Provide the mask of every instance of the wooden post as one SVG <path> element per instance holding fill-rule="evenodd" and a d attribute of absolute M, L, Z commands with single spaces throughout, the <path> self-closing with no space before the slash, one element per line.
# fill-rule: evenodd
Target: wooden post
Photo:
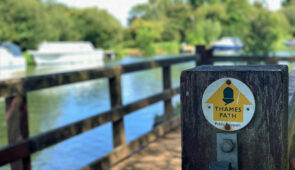
<path fill-rule="evenodd" d="M 26 96 L 14 96 L 5 99 L 6 103 L 6 118 L 7 128 L 8 140 L 9 144 L 12 144 L 20 141 L 24 139 L 28 138 L 29 134 L 28 121 L 28 116 L 27 101 Z M 30 170 L 31 168 L 30 161 L 30 157 L 27 157 L 23 159 L 12 163 L 11 164 L 11 169 L 14 170 Z"/>
<path fill-rule="evenodd" d="M 213 65 L 213 61 L 210 60 L 213 58 L 213 49 L 211 48 L 207 50 L 206 53 L 207 60 L 206 64 Z"/>
<path fill-rule="evenodd" d="M 278 61 L 270 57 L 271 58 L 269 58 L 264 62 L 267 64 L 278 64 Z"/>
<path fill-rule="evenodd" d="M 163 79 L 163 88 L 164 90 L 171 89 L 171 67 L 169 66 L 165 66 L 167 67 L 163 67 L 162 73 Z M 173 116 L 173 112 L 172 99 L 170 98 L 171 99 L 164 100 L 164 114 L 163 118 L 165 122 L 166 121 L 172 118 Z"/>
<path fill-rule="evenodd" d="M 116 76 L 109 79 L 109 88 L 110 92 L 111 106 L 112 108 L 117 107 L 122 105 L 122 101 L 121 84 L 121 79 L 120 75 L 116 75 Z M 114 148 L 121 145 L 125 143 L 125 138 L 124 123 L 124 119 L 122 118 L 118 120 L 113 122 L 112 124 L 113 136 L 113 144 Z"/>
<path fill-rule="evenodd" d="M 196 60 L 196 65 L 206 65 L 211 64 L 213 63 L 209 60 L 213 57 L 213 49 L 206 50 L 206 47 L 203 45 L 197 45 L 196 48 L 196 53 L 200 56 L 200 60 L 198 63 Z"/>
<path fill-rule="evenodd" d="M 289 74 L 289 99 L 288 112 L 289 110 L 288 117 L 288 140 L 289 162 L 289 169 L 291 170 L 295 170 L 295 70 L 293 69 Z"/>
<path fill-rule="evenodd" d="M 267 66 L 201 66 L 188 70 L 182 72 L 181 79 L 182 126 L 182 169 L 200 169 L 207 170 L 211 161 L 217 161 L 217 150 L 216 139 L 217 133 L 229 133 L 216 128 L 207 121 L 203 113 L 202 106 L 202 99 L 205 89 L 213 82 L 222 78 L 235 78 L 247 85 L 253 93 L 255 100 L 255 112 L 253 117 L 249 124 L 240 130 L 236 131 L 238 139 L 238 161 L 240 170 L 254 169 L 265 170 L 286 170 L 288 166 L 287 150 L 288 144 L 287 140 L 288 122 L 288 67 L 280 65 L 271 65 Z"/>

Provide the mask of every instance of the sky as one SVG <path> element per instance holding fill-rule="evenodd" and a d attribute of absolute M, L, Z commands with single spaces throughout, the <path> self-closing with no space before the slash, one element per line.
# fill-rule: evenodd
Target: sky
<path fill-rule="evenodd" d="M 268 8 L 270 10 L 275 11 L 280 9 L 282 5 L 282 1 L 284 0 L 248 0 L 252 3 L 255 1 L 262 2 L 266 8 Z"/>
<path fill-rule="evenodd" d="M 127 26 L 127 22 L 128 14 L 132 7 L 135 5 L 147 2 L 149 0 L 57 0 L 58 2 L 63 3 L 71 7 L 83 8 L 92 7 L 97 7 L 101 9 L 105 9 L 112 15 L 121 22 L 122 25 L 126 27 Z"/>

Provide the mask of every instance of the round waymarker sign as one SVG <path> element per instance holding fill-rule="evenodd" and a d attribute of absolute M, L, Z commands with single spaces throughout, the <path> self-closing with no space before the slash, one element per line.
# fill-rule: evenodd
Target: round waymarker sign
<path fill-rule="evenodd" d="M 240 129 L 246 126 L 251 120 L 254 114 L 255 110 L 255 100 L 253 94 L 247 85 L 240 81 L 236 79 L 232 78 L 221 78 L 210 84 L 206 89 L 203 95 L 202 100 L 202 107 L 203 113 L 206 119 L 214 126 L 219 129 L 226 131 L 235 131 Z"/>

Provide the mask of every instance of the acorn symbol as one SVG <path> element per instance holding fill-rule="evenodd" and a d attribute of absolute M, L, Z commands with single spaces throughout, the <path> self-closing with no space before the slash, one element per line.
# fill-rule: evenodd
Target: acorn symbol
<path fill-rule="evenodd" d="M 225 105 L 232 103 L 234 101 L 233 94 L 233 89 L 229 87 L 228 87 L 224 89 L 223 94 L 224 97 L 223 100 L 226 104 Z"/>

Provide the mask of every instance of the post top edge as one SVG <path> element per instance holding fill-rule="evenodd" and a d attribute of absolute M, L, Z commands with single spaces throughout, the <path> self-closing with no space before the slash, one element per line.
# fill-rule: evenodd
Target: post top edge
<path fill-rule="evenodd" d="M 265 71 L 288 71 L 288 66 L 286 65 L 255 65 L 247 66 L 243 65 L 229 66 L 217 66 L 207 65 L 203 65 L 201 66 L 197 66 L 197 67 L 186 70 L 184 71 L 202 71 L 200 72 L 207 71 L 236 71 L 234 72 L 241 71 L 243 72 L 248 71 L 252 71 L 256 72 Z"/>

